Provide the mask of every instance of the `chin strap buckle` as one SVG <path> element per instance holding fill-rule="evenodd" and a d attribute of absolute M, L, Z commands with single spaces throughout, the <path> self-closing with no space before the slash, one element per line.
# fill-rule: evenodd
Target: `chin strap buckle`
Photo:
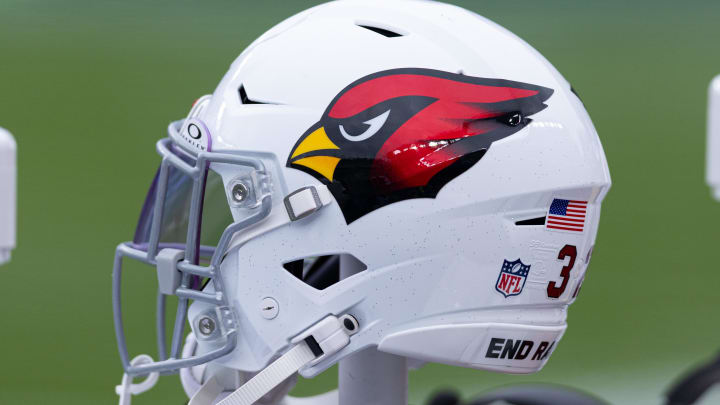
<path fill-rule="evenodd" d="M 332 195 L 326 185 L 319 185 L 317 186 L 307 186 L 294 191 L 284 198 L 284 203 L 291 221 L 296 221 L 306 217 L 316 212 L 324 206 L 329 205 L 333 200 Z"/>
<path fill-rule="evenodd" d="M 304 367 L 314 365 L 339 351 L 350 343 L 350 337 L 358 328 L 350 330 L 344 326 L 342 321 L 334 316 L 328 316 L 291 341 L 294 345 L 291 349 L 264 369 L 227 397 L 216 405 L 252 405 L 281 383 Z M 189 405 L 207 405 L 207 395 L 196 395 L 190 400 Z M 210 378 L 209 383 L 214 384 L 214 380 Z"/>

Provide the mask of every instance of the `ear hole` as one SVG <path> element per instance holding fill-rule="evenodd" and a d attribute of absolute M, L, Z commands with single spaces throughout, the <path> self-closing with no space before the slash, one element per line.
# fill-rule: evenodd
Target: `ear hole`
<path fill-rule="evenodd" d="M 371 25 L 362 23 L 355 24 L 360 27 L 371 31 L 386 37 L 390 38 L 401 37 L 405 35 L 401 33 L 387 28 L 380 27 L 375 25 Z"/>
<path fill-rule="evenodd" d="M 367 270 L 367 266 L 354 256 L 346 253 L 342 254 L 338 254 L 309 257 L 288 262 L 283 264 L 283 267 L 291 274 L 308 285 L 319 290 L 323 290 L 339 282 L 340 280 L 340 257 L 344 255 L 351 256 L 358 263 L 360 263 L 363 271 Z"/>

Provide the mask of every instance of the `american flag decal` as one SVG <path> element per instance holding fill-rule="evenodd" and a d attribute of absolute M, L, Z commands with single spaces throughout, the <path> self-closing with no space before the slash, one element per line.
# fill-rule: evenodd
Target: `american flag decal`
<path fill-rule="evenodd" d="M 587 209 L 587 201 L 568 200 L 560 199 L 553 199 L 547 216 L 546 225 L 547 229 L 577 232 L 583 232 Z"/>

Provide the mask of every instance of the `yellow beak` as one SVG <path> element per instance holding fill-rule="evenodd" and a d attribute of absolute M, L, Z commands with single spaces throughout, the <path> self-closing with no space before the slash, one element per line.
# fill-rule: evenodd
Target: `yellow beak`
<path fill-rule="evenodd" d="M 329 138 L 326 133 L 324 127 L 320 126 L 319 128 L 310 131 L 300 140 L 291 153 L 289 164 L 302 166 L 310 169 L 320 174 L 332 182 L 335 170 L 340 160 L 340 158 L 321 153 L 324 151 L 339 150 L 339 147 L 334 144 Z"/>

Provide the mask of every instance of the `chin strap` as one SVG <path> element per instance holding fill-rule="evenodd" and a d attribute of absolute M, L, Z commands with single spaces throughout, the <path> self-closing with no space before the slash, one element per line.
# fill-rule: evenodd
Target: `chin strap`
<path fill-rule="evenodd" d="M 348 330 L 340 319 L 334 316 L 329 316 L 318 323 L 299 336 L 292 340 L 293 345 L 291 349 L 252 378 L 231 394 L 220 401 L 216 405 L 251 405 L 257 402 L 290 377 L 304 367 L 313 365 L 336 353 L 349 344 L 351 334 L 357 329 Z M 214 376 L 207 381 L 193 396 L 188 405 L 211 405 L 218 395 L 222 394 L 222 388 Z"/>
<path fill-rule="evenodd" d="M 188 405 L 208 404 L 212 404 L 218 396 L 224 392 L 224 388 L 219 382 L 217 376 L 213 376 L 207 381 L 202 386 L 192 397 L 188 403 Z"/>
<path fill-rule="evenodd" d="M 278 385 L 297 372 L 304 366 L 315 360 L 316 357 L 313 352 L 305 342 L 301 342 L 293 347 L 293 348 L 248 381 L 242 386 L 216 405 L 251 405 L 258 401 Z M 189 405 L 204 405 L 209 402 L 193 402 L 194 396 Z M 213 383 L 213 379 L 210 379 L 209 383 Z"/>
<path fill-rule="evenodd" d="M 159 372 L 154 372 L 149 374 L 145 380 L 137 384 L 133 384 L 133 377 L 128 375 L 127 373 L 123 374 L 121 385 L 116 386 L 115 391 L 119 398 L 119 405 L 130 405 L 132 396 L 141 394 L 153 388 L 157 383 L 159 376 Z M 130 364 L 132 366 L 140 366 L 138 365 L 153 363 L 154 360 L 148 355 L 143 354 L 133 358 Z"/>

